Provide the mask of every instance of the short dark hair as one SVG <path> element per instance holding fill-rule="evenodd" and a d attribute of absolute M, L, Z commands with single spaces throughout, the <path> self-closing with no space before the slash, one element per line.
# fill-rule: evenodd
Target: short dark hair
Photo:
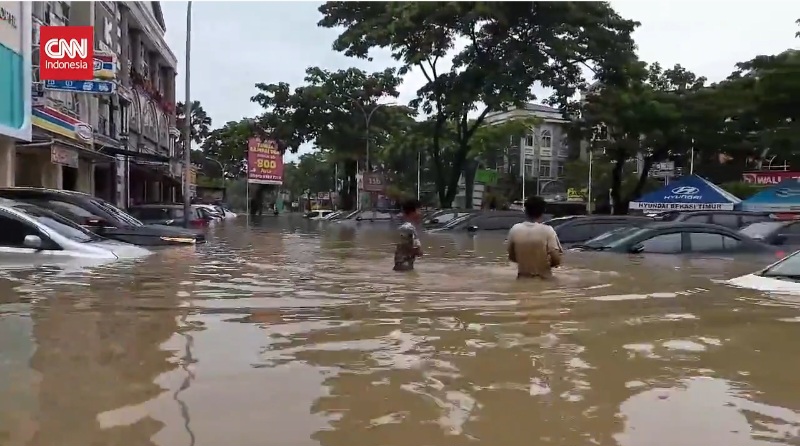
<path fill-rule="evenodd" d="M 421 208 L 421 204 L 420 204 L 419 200 L 413 198 L 409 199 L 403 201 L 401 205 L 401 210 L 403 214 L 410 214 Z"/>
<path fill-rule="evenodd" d="M 545 212 L 546 205 L 546 201 L 542 197 L 538 196 L 531 196 L 525 200 L 524 205 L 525 212 L 528 218 L 533 219 L 537 219 L 541 217 Z"/>

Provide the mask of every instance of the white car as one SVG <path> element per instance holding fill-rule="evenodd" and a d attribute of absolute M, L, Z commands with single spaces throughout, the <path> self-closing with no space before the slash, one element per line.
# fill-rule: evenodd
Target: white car
<path fill-rule="evenodd" d="M 194 206 L 196 206 L 204 208 L 213 213 L 220 215 L 224 219 L 228 219 L 235 218 L 239 215 L 221 206 L 215 205 L 203 204 L 199 204 Z"/>
<path fill-rule="evenodd" d="M 728 281 L 729 284 L 740 287 L 763 291 L 785 293 L 800 293 L 800 251 L 797 251 L 776 262 L 759 271 L 732 279 Z"/>
<path fill-rule="evenodd" d="M 58 261 L 64 259 L 76 258 L 110 260 L 142 258 L 152 253 L 148 250 L 134 245 L 106 239 L 91 232 L 71 221 L 52 212 L 33 205 L 8 200 L 0 199 L 0 262 L 13 262 L 38 263 L 49 260 Z"/>
<path fill-rule="evenodd" d="M 322 220 L 334 212 L 335 211 L 329 210 L 312 210 L 304 215 L 304 218 L 307 218 L 311 220 Z"/>

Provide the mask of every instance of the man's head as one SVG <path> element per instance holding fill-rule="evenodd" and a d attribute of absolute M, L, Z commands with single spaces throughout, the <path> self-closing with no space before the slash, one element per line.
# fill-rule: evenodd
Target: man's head
<path fill-rule="evenodd" d="M 406 220 L 416 221 L 420 219 L 420 215 L 419 210 L 421 206 L 419 201 L 416 199 L 408 199 L 403 202 L 401 206 L 401 210 L 403 215 Z"/>
<path fill-rule="evenodd" d="M 544 215 L 546 206 L 546 202 L 542 197 L 538 196 L 531 196 L 524 201 L 524 206 L 525 212 L 528 218 L 535 221 L 540 219 Z"/>

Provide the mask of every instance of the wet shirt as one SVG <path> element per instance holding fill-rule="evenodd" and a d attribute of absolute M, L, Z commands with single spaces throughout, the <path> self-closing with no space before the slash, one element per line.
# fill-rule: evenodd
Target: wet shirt
<path fill-rule="evenodd" d="M 421 246 L 417 233 L 416 228 L 411 222 L 405 222 L 398 227 L 398 239 L 396 244 L 395 257 L 394 255 L 395 270 L 408 270 L 413 269 L 414 263 L 417 256 L 418 250 Z"/>
<path fill-rule="evenodd" d="M 550 226 L 544 224 L 531 222 L 523 222 L 512 226 L 508 236 L 509 258 L 512 262 L 516 262 L 518 267 L 518 277 L 535 277 L 548 278 L 552 277 L 552 267 L 560 265 L 563 250 L 555 230 Z"/>

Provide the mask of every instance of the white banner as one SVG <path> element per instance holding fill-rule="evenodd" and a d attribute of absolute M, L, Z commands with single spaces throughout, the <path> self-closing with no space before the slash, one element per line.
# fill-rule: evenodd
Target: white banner
<path fill-rule="evenodd" d="M 631 202 L 629 206 L 630 209 L 636 209 L 648 211 L 658 211 L 662 212 L 671 211 L 687 211 L 710 210 L 733 210 L 734 206 L 732 203 L 657 203 L 635 202 Z"/>

